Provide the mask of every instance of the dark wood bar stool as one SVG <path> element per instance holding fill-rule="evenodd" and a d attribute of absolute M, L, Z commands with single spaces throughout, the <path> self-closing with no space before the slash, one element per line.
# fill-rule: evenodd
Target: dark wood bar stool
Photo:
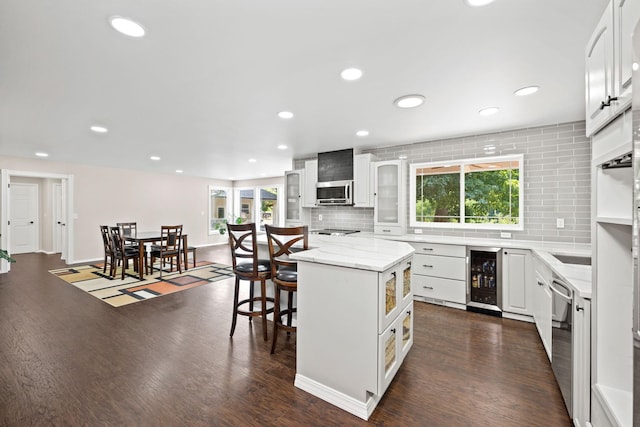
<path fill-rule="evenodd" d="M 267 235 L 271 266 L 271 278 L 274 284 L 275 295 L 274 300 L 274 328 L 271 355 L 275 351 L 278 333 L 279 329 L 286 330 L 288 335 L 297 329 L 292 323 L 293 313 L 297 313 L 297 307 L 293 307 L 293 297 L 297 289 L 298 279 L 296 262 L 289 259 L 290 253 L 308 249 L 308 226 L 294 227 L 276 227 L 265 225 Z M 286 309 L 280 310 L 280 304 L 281 292 L 287 292 L 288 301 Z M 281 320 L 286 315 L 286 324 Z"/>
<path fill-rule="evenodd" d="M 274 307 L 267 307 L 267 302 L 274 303 L 274 298 L 266 296 L 266 281 L 271 278 L 271 266 L 269 260 L 262 260 L 258 258 L 257 244 L 255 222 L 245 224 L 227 224 L 229 246 L 231 251 L 233 271 L 235 275 L 235 282 L 233 315 L 230 336 L 233 337 L 238 315 L 248 316 L 250 322 L 254 316 L 262 316 L 263 337 L 266 342 L 268 339 L 266 314 L 274 312 Z M 249 297 L 239 302 L 240 280 L 250 280 Z M 260 296 L 254 296 L 254 285 L 256 281 L 260 281 Z M 248 303 L 248 310 L 240 308 Z M 259 303 L 259 309 L 253 305 Z"/>

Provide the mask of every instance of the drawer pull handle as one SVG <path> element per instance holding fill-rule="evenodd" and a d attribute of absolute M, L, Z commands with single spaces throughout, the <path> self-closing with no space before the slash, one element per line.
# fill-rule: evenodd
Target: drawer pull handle
<path fill-rule="evenodd" d="M 408 310 L 406 313 L 406 314 L 411 315 L 411 310 Z"/>
<path fill-rule="evenodd" d="M 384 229 L 381 231 L 386 232 L 390 232 L 392 231 L 388 229 Z"/>
<path fill-rule="evenodd" d="M 393 329 L 389 330 L 394 334 L 396 333 L 396 329 L 394 327 Z"/>
<path fill-rule="evenodd" d="M 433 290 L 433 287 L 429 286 L 423 286 L 423 288 L 431 290 Z"/>
<path fill-rule="evenodd" d="M 435 249 L 431 248 L 423 248 L 424 251 L 432 251 Z"/>
<path fill-rule="evenodd" d="M 433 268 L 433 265 L 429 265 L 423 264 L 423 267 L 428 268 Z"/>
<path fill-rule="evenodd" d="M 392 274 L 391 275 L 395 278 L 396 276 L 396 272 L 394 271 L 390 273 Z"/>
<path fill-rule="evenodd" d="M 582 307 L 578 305 L 576 305 L 576 311 L 579 311 L 577 312 L 584 310 L 584 307 Z"/>
<path fill-rule="evenodd" d="M 537 281 L 538 285 L 540 286 L 544 286 L 544 283 L 540 282 L 542 281 Z"/>

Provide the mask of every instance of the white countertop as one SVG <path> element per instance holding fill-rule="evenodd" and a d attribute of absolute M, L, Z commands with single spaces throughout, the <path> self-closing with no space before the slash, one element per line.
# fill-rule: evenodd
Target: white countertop
<path fill-rule="evenodd" d="M 309 235 L 310 250 L 293 254 L 292 259 L 367 270 L 384 271 L 403 258 L 413 253 L 413 246 L 402 242 L 415 243 L 424 242 L 445 244 L 523 249 L 529 249 L 542 260 L 565 282 L 571 286 L 580 297 L 591 298 L 591 266 L 560 263 L 552 254 L 563 255 L 586 256 L 591 257 L 591 246 L 587 244 L 580 244 L 556 242 L 542 242 L 522 240 L 473 238 L 445 236 L 436 236 L 424 234 L 393 236 L 382 236 L 371 233 L 358 233 L 345 236 Z M 267 244 L 266 235 L 258 235 L 258 243 Z"/>
<path fill-rule="evenodd" d="M 310 250 L 290 254 L 290 258 L 299 261 L 304 261 L 338 266 L 352 268 L 382 272 L 391 267 L 401 260 L 413 254 L 414 250 L 412 246 L 403 242 L 370 237 L 331 236 L 310 234 L 309 239 Z"/>

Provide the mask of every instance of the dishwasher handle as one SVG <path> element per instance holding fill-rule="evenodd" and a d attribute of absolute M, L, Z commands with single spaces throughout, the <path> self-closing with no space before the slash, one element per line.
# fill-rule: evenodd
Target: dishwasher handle
<path fill-rule="evenodd" d="M 560 282 L 555 279 L 553 279 L 551 283 L 549 285 L 550 289 L 558 296 L 562 299 L 569 304 L 571 304 L 573 300 L 572 293 L 568 286 L 567 286 L 563 283 Z M 568 294 L 569 292 L 569 296 L 564 293 L 555 286 L 558 286 L 563 289 L 567 291 Z"/>

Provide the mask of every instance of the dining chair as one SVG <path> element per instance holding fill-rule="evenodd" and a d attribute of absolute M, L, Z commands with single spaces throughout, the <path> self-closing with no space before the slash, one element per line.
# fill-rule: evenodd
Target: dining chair
<path fill-rule="evenodd" d="M 256 316 L 262 316 L 263 339 L 268 341 L 267 322 L 266 314 L 274 312 L 274 307 L 267 307 L 267 302 L 274 303 L 274 298 L 266 296 L 266 281 L 271 278 L 271 265 L 269 260 L 259 259 L 258 254 L 255 223 L 227 224 L 228 238 L 232 259 L 232 266 L 235 278 L 233 313 L 230 337 L 234 334 L 238 315 L 249 316 L 249 323 Z M 249 297 L 239 301 L 240 285 L 241 280 L 250 281 Z M 260 296 L 254 296 L 254 285 L 255 281 L 260 281 Z M 259 308 L 255 307 L 254 303 L 259 303 Z M 248 304 L 248 309 L 244 306 Z"/>
<path fill-rule="evenodd" d="M 170 259 L 170 271 L 173 271 L 173 261 L 175 257 L 177 268 L 179 273 L 182 273 L 182 266 L 181 262 L 182 250 L 182 231 L 183 225 L 173 225 L 171 226 L 161 226 L 161 240 L 159 245 L 151 245 L 150 259 L 151 269 L 152 271 L 156 259 L 160 259 L 160 277 L 162 277 L 163 268 L 167 259 Z"/>
<path fill-rule="evenodd" d="M 137 232 L 137 222 L 120 222 L 115 224 L 120 228 L 121 235 L 125 240 L 125 245 L 134 248 L 138 249 L 138 245 L 132 242 L 126 241 L 126 237 L 135 236 Z"/>
<path fill-rule="evenodd" d="M 290 253 L 308 249 L 308 226 L 292 227 L 276 227 L 265 224 L 271 265 L 271 279 L 274 284 L 274 323 L 271 355 L 275 351 L 278 333 L 280 329 L 287 331 L 287 336 L 298 329 L 293 324 L 293 314 L 297 312 L 297 307 L 293 306 L 294 293 L 297 292 L 298 279 L 297 268 L 297 263 L 289 258 Z M 281 292 L 287 292 L 287 309 L 281 310 Z M 286 323 L 281 319 L 286 315 Z"/>
<path fill-rule="evenodd" d="M 121 279 L 125 279 L 125 273 L 128 268 L 129 262 L 130 259 L 134 261 L 134 271 L 138 271 L 139 253 L 137 249 L 130 248 L 125 245 L 125 241 L 120 232 L 120 228 L 117 226 L 113 227 L 110 227 L 110 232 L 114 257 L 118 265 L 122 260 L 122 266 Z M 113 272 L 112 276 L 114 276 L 116 271 L 117 266 L 113 266 Z"/>
<path fill-rule="evenodd" d="M 106 273 L 107 264 L 109 264 L 110 268 L 109 276 L 113 276 L 115 267 L 114 260 L 115 257 L 113 247 L 112 240 L 110 235 L 109 226 L 101 225 L 100 229 L 103 242 L 104 254 L 104 260 L 103 273 L 107 274 Z"/>

